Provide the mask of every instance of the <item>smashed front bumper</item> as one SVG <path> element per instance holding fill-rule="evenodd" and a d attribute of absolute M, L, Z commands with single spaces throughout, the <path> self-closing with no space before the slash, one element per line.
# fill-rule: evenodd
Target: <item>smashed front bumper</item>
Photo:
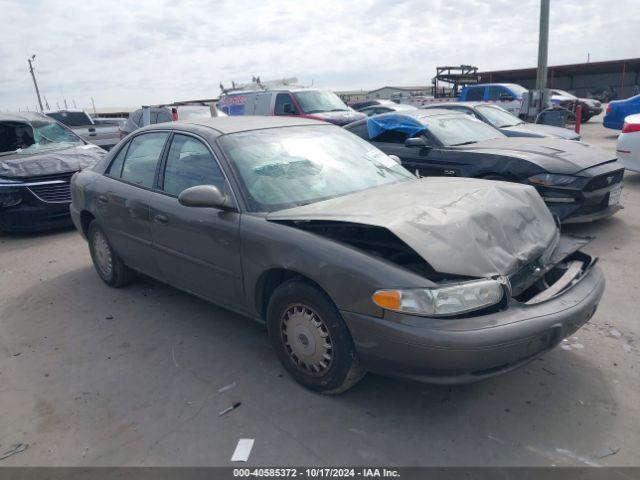
<path fill-rule="evenodd" d="M 569 274 L 575 277 L 559 279 L 566 285 L 555 286 L 557 291 L 549 298 L 542 298 L 538 295 L 519 301 L 514 298 L 509 299 L 507 308 L 502 311 L 473 317 L 454 319 L 436 319 L 385 312 L 384 319 L 343 311 L 342 315 L 350 330 L 362 362 L 369 370 L 384 374 L 433 383 L 464 383 L 479 380 L 507 372 L 527 363 L 558 345 L 563 339 L 572 334 L 592 317 L 603 294 L 605 282 L 601 269 L 589 258 L 580 269 Z"/>

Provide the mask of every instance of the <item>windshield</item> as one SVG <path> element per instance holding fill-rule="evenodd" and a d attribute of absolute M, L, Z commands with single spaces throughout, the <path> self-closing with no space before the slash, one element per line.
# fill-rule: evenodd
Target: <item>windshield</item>
<path fill-rule="evenodd" d="M 447 116 L 443 115 L 425 116 L 420 119 L 430 133 L 445 146 L 453 146 L 469 144 L 491 139 L 504 138 L 505 136 L 493 127 L 466 115 Z"/>
<path fill-rule="evenodd" d="M 476 106 L 477 111 L 487 119 L 490 124 L 497 128 L 503 128 L 518 125 L 524 123 L 518 118 L 500 107 L 488 106 Z"/>
<path fill-rule="evenodd" d="M 348 111 L 349 109 L 346 105 L 337 95 L 332 92 L 315 90 L 310 90 L 308 91 L 302 91 L 294 92 L 293 94 L 303 112 L 308 114 L 335 111 Z"/>
<path fill-rule="evenodd" d="M 36 153 L 40 151 L 47 150 L 67 148 L 78 145 L 83 145 L 85 142 L 71 131 L 54 122 L 35 121 L 30 124 L 22 123 L 6 123 L 0 124 L 0 152 L 5 154 L 12 153 L 23 154 L 27 155 Z"/>
<path fill-rule="evenodd" d="M 212 116 L 210 108 L 206 106 L 179 106 L 178 109 L 178 116 L 179 120 L 183 120 L 199 118 L 211 118 Z"/>
<path fill-rule="evenodd" d="M 574 99 L 577 98 L 572 94 L 566 91 L 562 90 L 553 90 L 553 94 L 563 96 Z"/>
<path fill-rule="evenodd" d="M 46 113 L 46 115 L 68 126 L 74 127 L 81 126 L 91 125 L 92 122 L 89 116 L 84 112 L 64 111 L 59 112 L 50 112 Z"/>
<path fill-rule="evenodd" d="M 410 180 L 415 177 L 392 159 L 382 152 L 358 137 L 338 127 L 328 126 L 307 126 L 285 127 L 243 132 L 222 136 L 220 143 L 239 179 L 251 211 L 273 211 L 328 199 L 387 184 Z"/>
<path fill-rule="evenodd" d="M 505 84 L 516 96 L 520 100 L 523 96 L 528 90 L 525 88 L 517 84 Z"/>

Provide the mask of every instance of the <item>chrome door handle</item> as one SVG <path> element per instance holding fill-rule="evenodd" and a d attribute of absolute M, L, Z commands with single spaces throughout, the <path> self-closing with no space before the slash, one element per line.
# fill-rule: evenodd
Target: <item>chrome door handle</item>
<path fill-rule="evenodd" d="M 159 224 L 167 224 L 169 221 L 168 217 L 164 215 L 160 214 L 154 216 L 154 222 L 158 223 Z"/>
<path fill-rule="evenodd" d="M 98 201 L 101 203 L 105 204 L 109 202 L 109 198 L 103 195 L 99 195 L 98 197 Z"/>

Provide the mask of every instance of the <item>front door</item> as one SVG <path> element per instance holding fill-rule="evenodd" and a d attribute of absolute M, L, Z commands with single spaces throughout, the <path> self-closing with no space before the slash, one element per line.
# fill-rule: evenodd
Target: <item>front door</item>
<path fill-rule="evenodd" d="M 211 208 L 187 207 L 178 203 L 178 196 L 184 190 L 195 185 L 213 185 L 230 195 L 228 183 L 213 153 L 203 140 L 190 135 L 176 133 L 173 137 L 164 162 L 158 185 L 150 210 L 152 236 L 158 259 L 159 267 L 167 282 L 177 287 L 224 305 L 237 306 L 241 304 L 242 294 L 239 235 L 240 213 Z"/>

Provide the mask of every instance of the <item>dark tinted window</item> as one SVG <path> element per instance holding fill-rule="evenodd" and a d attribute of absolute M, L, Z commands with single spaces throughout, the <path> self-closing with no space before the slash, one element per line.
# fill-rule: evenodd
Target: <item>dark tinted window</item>
<path fill-rule="evenodd" d="M 488 100 L 495 101 L 499 100 L 501 94 L 506 94 L 508 93 L 503 87 L 499 86 L 492 86 L 488 88 Z"/>
<path fill-rule="evenodd" d="M 479 101 L 483 100 L 484 92 L 484 87 L 472 87 L 468 89 L 467 94 L 465 100 L 468 101 Z"/>
<path fill-rule="evenodd" d="M 177 134 L 173 138 L 167 158 L 164 176 L 163 190 L 167 193 L 177 196 L 185 189 L 199 185 L 213 185 L 224 191 L 225 180 L 217 162 L 205 144 L 193 137 Z"/>
<path fill-rule="evenodd" d="M 92 123 L 88 115 L 84 112 L 56 112 L 52 113 L 47 113 L 48 116 L 55 119 L 68 126 L 74 127 L 75 126 L 82 126 L 89 125 Z"/>
<path fill-rule="evenodd" d="M 274 110 L 274 115 L 285 115 L 298 114 L 297 110 L 294 105 L 291 96 L 287 93 L 280 93 L 276 95 L 276 100 Z M 285 108 L 285 105 L 289 105 L 289 107 Z M 289 109 L 287 112 L 287 108 Z"/>
<path fill-rule="evenodd" d="M 154 132 L 152 133 L 145 133 L 136 137 L 131 141 L 127 152 L 122 171 L 121 178 L 135 184 L 152 189 L 157 164 L 168 136 L 168 132 Z"/>
<path fill-rule="evenodd" d="M 362 122 L 362 123 L 357 124 L 347 127 L 346 129 L 352 133 L 366 140 L 369 140 L 368 130 L 367 128 L 367 124 L 366 122 Z"/>
<path fill-rule="evenodd" d="M 408 137 L 409 139 L 409 134 L 400 131 L 392 130 L 387 130 L 373 139 L 373 141 L 377 142 L 388 143 L 394 143 L 403 144 Z"/>

